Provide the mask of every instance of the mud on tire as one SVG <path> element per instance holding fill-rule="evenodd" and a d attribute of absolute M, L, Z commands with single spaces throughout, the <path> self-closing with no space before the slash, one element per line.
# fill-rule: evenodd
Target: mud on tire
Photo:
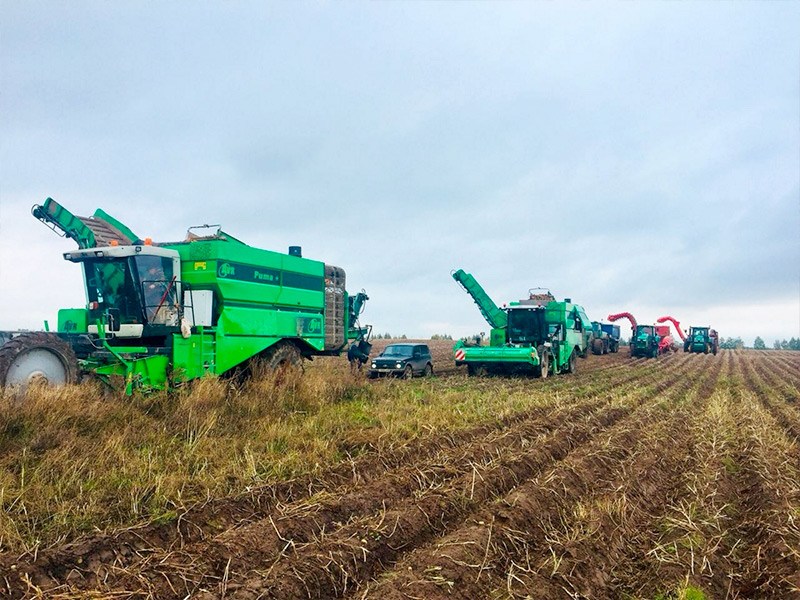
<path fill-rule="evenodd" d="M 15 384 L 24 389 L 34 380 L 40 380 L 53 385 L 74 383 L 78 381 L 79 370 L 76 356 L 69 344 L 53 333 L 43 332 L 36 332 L 22 334 L 13 338 L 0 348 L 0 386 Z M 43 359 L 32 365 L 30 361 L 35 360 L 37 353 Z"/>

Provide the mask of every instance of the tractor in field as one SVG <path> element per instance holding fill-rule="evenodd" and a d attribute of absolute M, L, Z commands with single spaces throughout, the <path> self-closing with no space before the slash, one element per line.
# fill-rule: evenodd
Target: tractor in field
<path fill-rule="evenodd" d="M 529 291 L 529 297 L 501 308 L 495 304 L 473 276 L 459 269 L 451 275 L 474 301 L 491 328 L 489 346 L 471 346 L 459 340 L 453 348 L 456 366 L 466 365 L 469 376 L 493 373 L 525 373 L 544 378 L 549 374 L 572 373 L 576 371 L 578 357 L 585 358 L 591 334 L 591 324 L 582 307 L 572 303 L 569 298 L 560 303 L 549 292 Z"/>
<path fill-rule="evenodd" d="M 684 342 L 684 351 L 691 353 L 701 353 L 708 354 L 710 351 L 713 355 L 717 354 L 719 345 L 717 332 L 709 327 L 699 327 L 691 326 L 687 337 Z"/>
<path fill-rule="evenodd" d="M 613 322 L 623 318 L 627 318 L 631 325 L 630 353 L 631 357 L 657 357 L 659 353 L 659 338 L 655 327 L 651 325 L 640 325 L 632 314 L 628 312 L 609 315 L 608 320 Z"/>
<path fill-rule="evenodd" d="M 624 312 L 607 316 L 609 320 L 613 322 L 622 318 L 627 318 L 631 324 L 631 332 L 630 349 L 631 357 L 650 357 L 654 358 L 662 354 L 680 349 L 673 338 L 668 325 L 640 325 L 631 313 Z"/>
<path fill-rule="evenodd" d="M 59 310 L 57 332 L 5 333 L 6 342 L 0 349 L 0 385 L 25 387 L 36 379 L 52 384 L 73 383 L 83 374 L 90 374 L 111 385 L 122 384 L 129 395 L 135 389 L 161 389 L 209 375 L 247 371 L 256 361 L 272 369 L 301 367 L 303 359 L 324 355 L 337 355 L 352 341 L 369 337 L 370 327 L 362 327 L 357 320 L 368 297 L 363 291 L 352 296 L 346 291 L 344 269 L 302 257 L 301 247 L 292 246 L 286 254 L 251 247 L 215 226 L 190 228 L 184 241 L 156 244 L 133 233 L 129 228 L 98 208 L 92 217 L 77 217 L 49 197 L 42 205 L 33 206 L 33 215 L 53 230 L 75 241 L 79 248 L 65 253 L 63 258 L 82 266 L 87 302 L 85 307 Z"/>
<path fill-rule="evenodd" d="M 598 355 L 618 352 L 620 336 L 620 327 L 617 325 L 592 321 L 592 335 L 591 346 L 593 354 Z"/>

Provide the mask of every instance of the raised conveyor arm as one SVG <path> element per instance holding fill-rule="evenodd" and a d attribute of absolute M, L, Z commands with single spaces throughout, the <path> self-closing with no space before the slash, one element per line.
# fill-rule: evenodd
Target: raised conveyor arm
<path fill-rule="evenodd" d="M 623 312 L 616 314 L 608 315 L 608 320 L 613 322 L 622 318 L 627 318 L 631 325 L 632 332 L 636 331 L 637 324 L 636 320 L 631 313 L 627 312 Z"/>
<path fill-rule="evenodd" d="M 122 245 L 130 245 L 138 238 L 129 229 L 99 208 L 92 217 L 82 217 L 76 216 L 51 198 L 47 198 L 43 205 L 34 205 L 32 209 L 33 216 L 61 235 L 75 240 L 80 249 L 108 246 L 113 240 Z"/>
<path fill-rule="evenodd" d="M 686 337 L 681 328 L 680 324 L 677 320 L 670 316 L 665 316 L 658 319 L 657 320 L 658 323 L 663 323 L 668 321 L 673 324 L 678 334 L 682 341 L 686 341 Z"/>
<path fill-rule="evenodd" d="M 473 276 L 460 269 L 452 273 L 452 276 L 472 298 L 478 306 L 481 313 L 492 328 L 505 328 L 507 325 L 507 314 L 495 304 L 482 287 Z"/>

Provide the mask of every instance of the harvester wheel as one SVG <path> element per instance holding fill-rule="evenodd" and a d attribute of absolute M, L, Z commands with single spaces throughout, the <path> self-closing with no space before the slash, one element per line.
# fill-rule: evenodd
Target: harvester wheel
<path fill-rule="evenodd" d="M 577 351 L 573 351 L 570 356 L 568 362 L 567 372 L 572 373 L 576 373 L 577 367 Z"/>
<path fill-rule="evenodd" d="M 244 373 L 245 375 L 257 378 L 265 376 L 274 376 L 277 383 L 282 383 L 289 378 L 290 373 L 303 373 L 303 360 L 299 349 L 294 344 L 287 342 L 279 342 L 253 358 Z"/>
<path fill-rule="evenodd" d="M 12 339 L 0 348 L 0 385 L 9 387 L 15 386 L 23 391 L 32 383 L 37 381 L 50 385 L 60 385 L 77 382 L 79 373 L 76 355 L 69 345 L 55 334 L 44 332 L 22 334 Z"/>
<path fill-rule="evenodd" d="M 549 373 L 549 355 L 544 346 L 539 346 L 537 349 L 537 354 L 538 352 L 540 362 L 537 373 L 538 376 L 543 379 L 548 377 Z"/>

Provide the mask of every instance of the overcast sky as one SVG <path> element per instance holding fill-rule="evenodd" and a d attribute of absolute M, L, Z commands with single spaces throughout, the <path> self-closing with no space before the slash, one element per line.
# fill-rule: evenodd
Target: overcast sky
<path fill-rule="evenodd" d="M 686 325 L 712 325 L 723 335 L 768 341 L 800 334 L 800 2 L 740 3 L 334 2 L 41 2 L 1 0 L 0 19 L 0 329 L 37 328 L 59 308 L 84 305 L 81 271 L 60 256 L 75 245 L 54 235 L 30 215 L 30 206 L 51 196 L 77 214 L 88 215 L 100 206 L 139 234 L 163 241 L 182 239 L 188 226 L 213 222 L 251 245 L 278 251 L 300 244 L 306 256 L 344 267 L 350 292 L 365 288 L 371 297 L 363 319 L 381 331 L 420 337 L 442 332 L 458 336 L 489 329 L 472 302 L 449 276 L 458 267 L 474 274 L 497 303 L 520 299 L 534 285 L 583 304 L 592 320 L 628 309 L 643 323 L 669 313 Z"/>

